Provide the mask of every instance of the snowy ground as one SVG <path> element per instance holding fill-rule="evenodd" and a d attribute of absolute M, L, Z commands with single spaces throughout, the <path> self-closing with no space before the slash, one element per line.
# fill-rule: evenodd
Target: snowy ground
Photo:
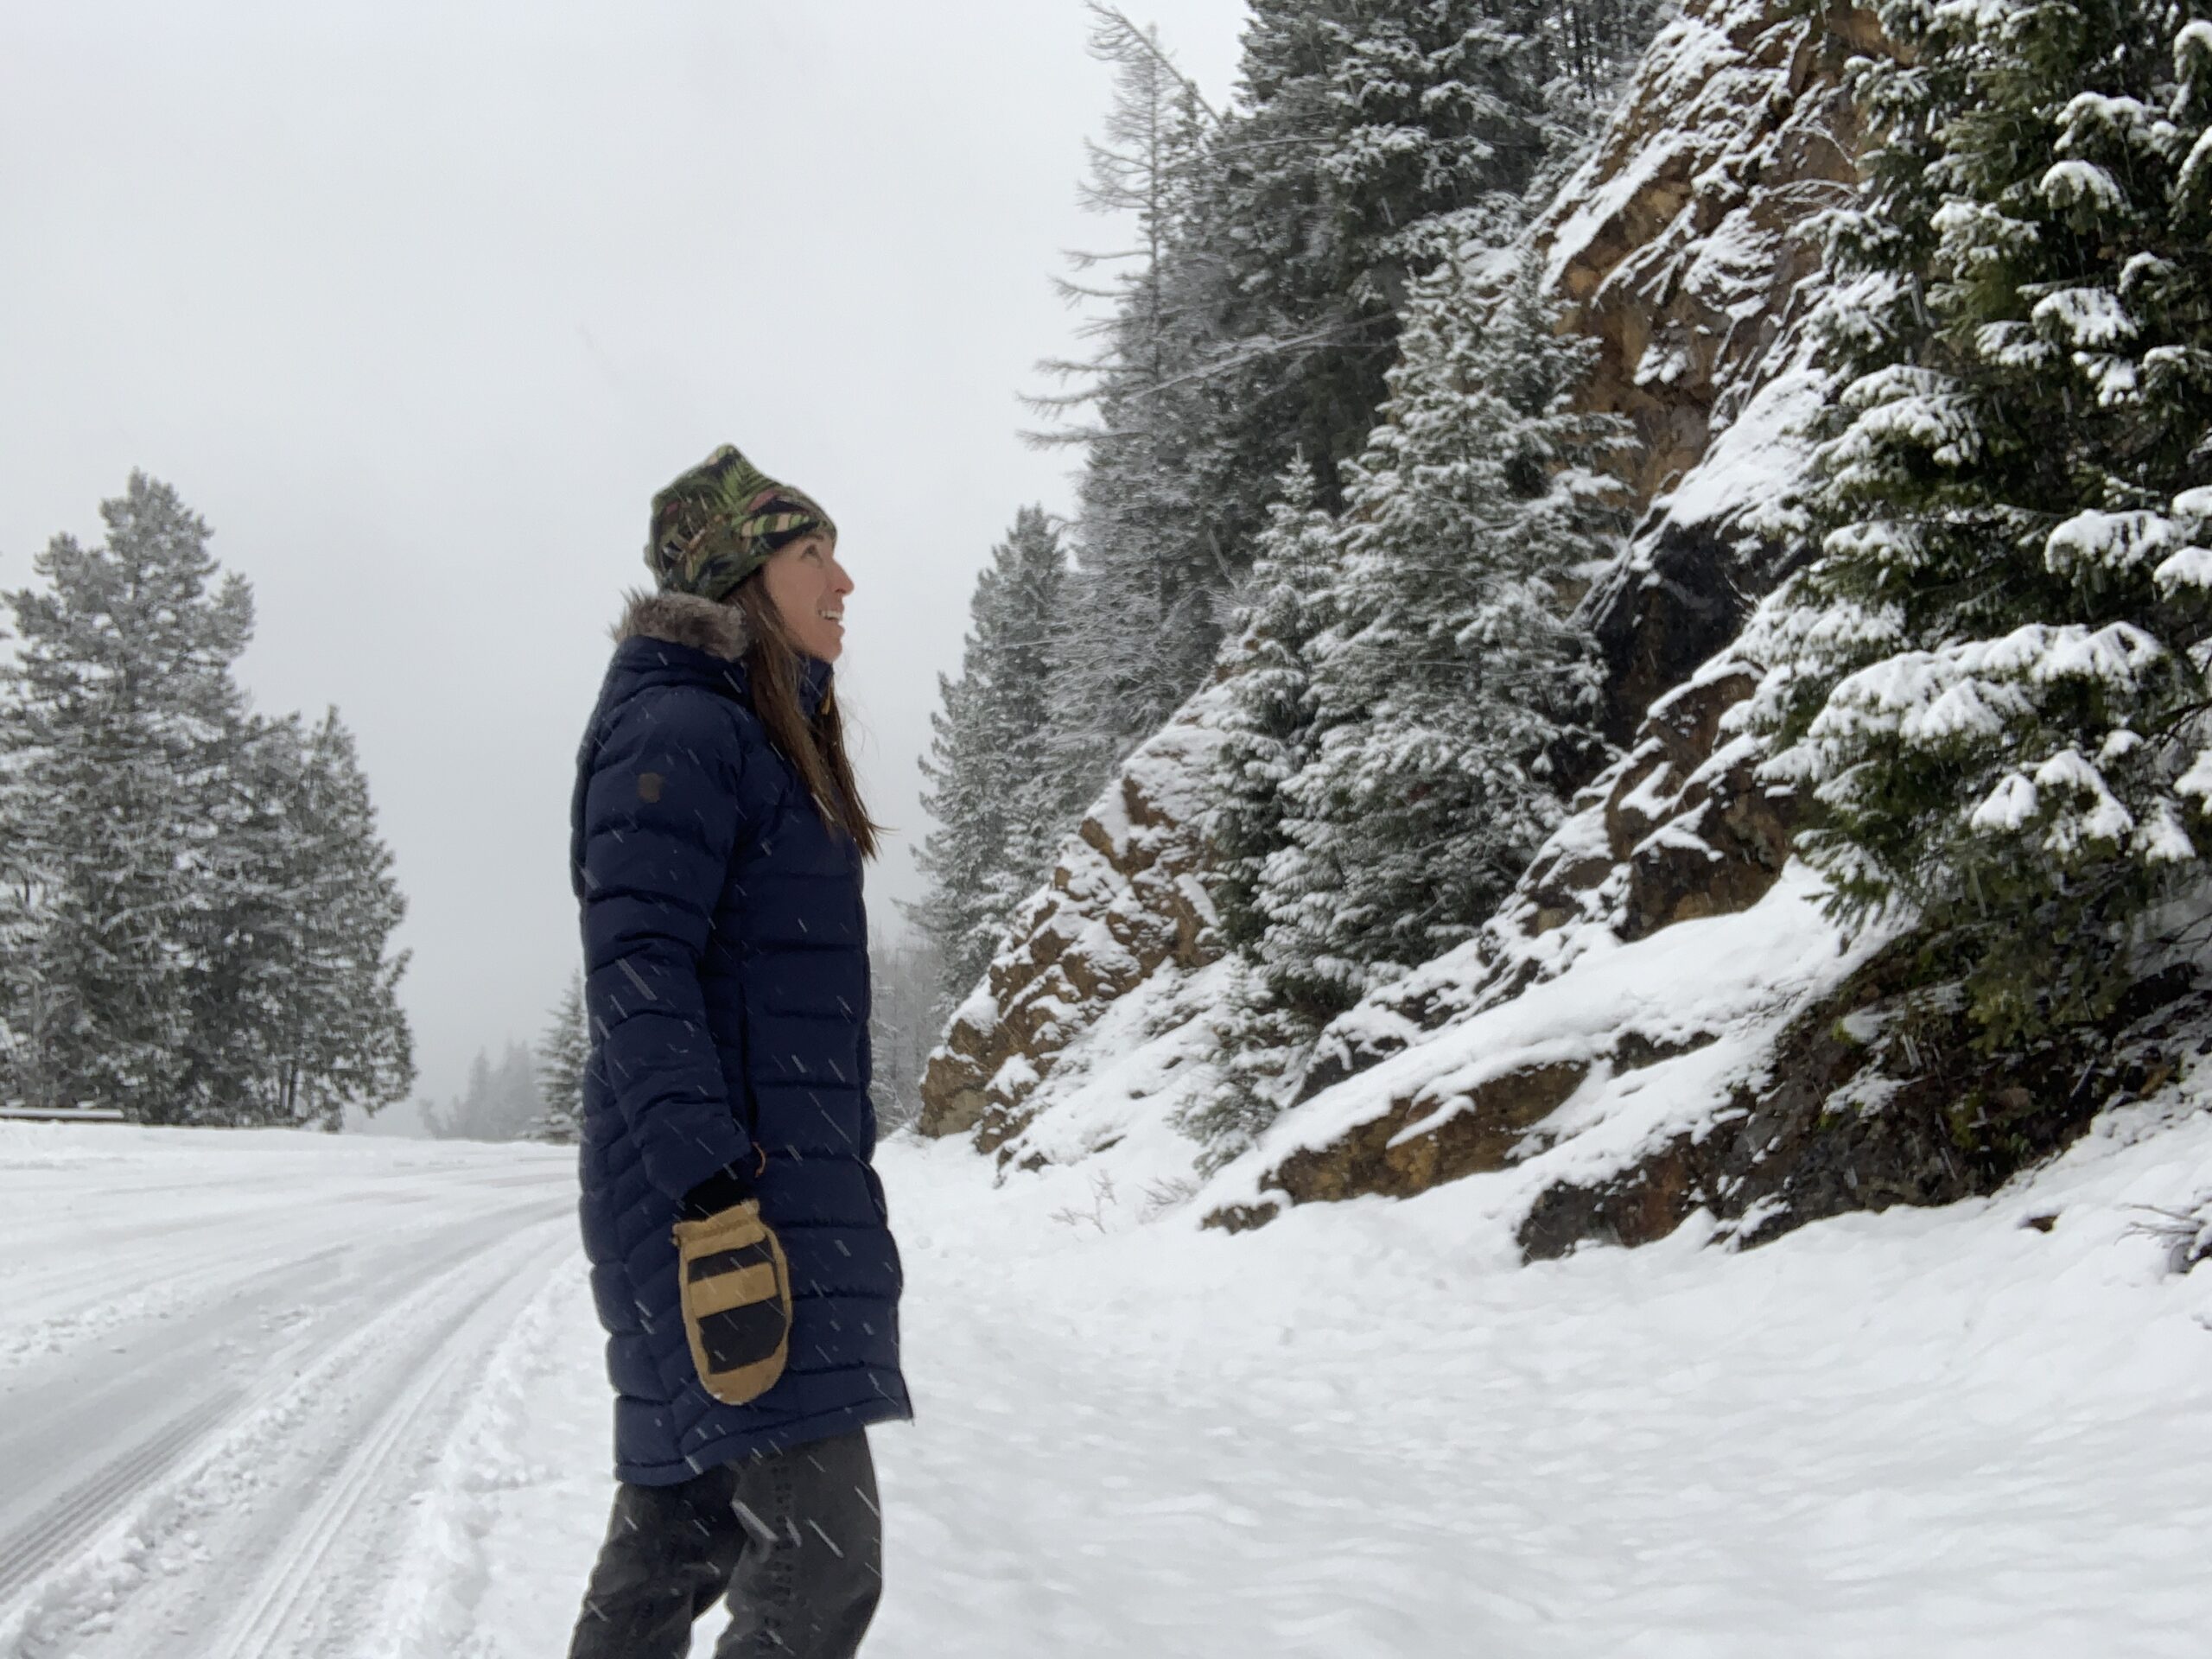
<path fill-rule="evenodd" d="M 1700 1248 L 1697 1229 L 1643 1252 L 1598 1251 L 1523 1270 L 1473 1188 L 1306 1211 L 1235 1239 L 1058 1173 L 991 1191 L 988 1165 L 958 1146 L 887 1146 L 882 1161 L 910 1270 L 906 1333 L 920 1421 L 875 1432 L 888 1526 L 887 1592 L 872 1659 L 1014 1656 L 1636 1656 L 2200 1654 L 2211 1624 L 2212 1268 L 2180 1278 L 2136 1223 L 2212 1192 L 2212 1116 L 2172 1104 L 2123 1119 L 2035 1180 L 1986 1205 L 1829 1222 L 1743 1255 Z M 517 1659 L 560 1651 L 606 1510 L 606 1405 L 561 1154 L 539 1149 L 0 1123 L 0 1658 Z"/>

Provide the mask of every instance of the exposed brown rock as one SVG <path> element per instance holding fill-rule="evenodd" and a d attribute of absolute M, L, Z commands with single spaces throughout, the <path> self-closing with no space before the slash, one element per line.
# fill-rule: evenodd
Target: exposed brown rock
<path fill-rule="evenodd" d="M 1336 1200 L 1368 1192 L 1404 1198 L 1471 1173 L 1503 1168 L 1525 1131 L 1551 1113 L 1579 1087 L 1589 1069 L 1581 1062 L 1563 1062 L 1518 1070 L 1480 1086 L 1434 1127 L 1396 1142 L 1401 1132 L 1438 1110 L 1433 1102 L 1395 1101 L 1387 1114 L 1364 1123 L 1326 1147 L 1294 1153 L 1274 1169 L 1265 1184 L 1283 1192 L 1294 1203 Z"/>
<path fill-rule="evenodd" d="M 1233 1234 L 1255 1229 L 1274 1218 L 1280 1212 L 1280 1205 L 1270 1200 L 1255 1205 L 1226 1206 L 1208 1215 L 1203 1224 Z"/>
<path fill-rule="evenodd" d="M 1564 325 L 1598 341 L 1599 357 L 1584 397 L 1587 407 L 1625 416 L 1637 440 L 1624 464 L 1631 508 L 1639 511 L 1671 490 L 1703 460 L 1715 434 L 1733 422 L 1781 358 L 1820 258 L 1806 221 L 1855 188 L 1860 131 L 1840 74 L 1850 54 L 1879 48 L 1879 32 L 1870 12 L 1835 6 L 1817 16 L 1774 1 L 1692 0 L 1647 56 L 1597 150 L 1536 226 L 1569 308 Z M 1633 555 L 1598 582 L 1581 608 L 1608 660 L 1606 736 L 1624 744 L 1649 705 L 1737 635 L 1750 603 L 1784 575 L 1793 552 L 1732 524 L 1660 517 L 1639 531 Z"/>
<path fill-rule="evenodd" d="M 2171 1077 L 2178 1053 L 2204 1043 L 2212 1003 L 2181 970 L 2140 983 L 2104 1027 L 2075 1029 L 2039 1045 L 1985 1055 L 1974 1050 L 1963 1012 L 1932 998 L 1909 1002 L 1896 994 L 1910 947 L 1899 947 L 1865 967 L 1839 990 L 1796 1019 L 1778 1045 L 1768 1085 L 1739 1090 L 1719 1123 L 1700 1135 L 1683 1134 L 1610 1180 L 1594 1185 L 1558 1185 L 1539 1197 L 1518 1232 L 1530 1259 L 1560 1256 L 1586 1241 L 1635 1246 L 1665 1236 L 1700 1208 L 1716 1215 L 1740 1246 L 1764 1243 L 1808 1222 L 1847 1211 L 1948 1203 L 1993 1191 L 2024 1166 L 2071 1143 L 2101 1109 L 2150 1093 Z M 1871 1019 L 1886 1029 L 1872 1041 L 1851 1035 Z"/>
<path fill-rule="evenodd" d="M 1541 970 L 1521 945 L 1568 922 L 1609 928 L 1623 940 L 1642 938 L 1675 922 L 1747 910 L 1771 887 L 1789 855 L 1793 802 L 1754 780 L 1755 750 L 1715 752 L 1725 712 L 1751 692 L 1756 678 L 1748 669 L 1713 673 L 1659 700 L 1643 719 L 1635 747 L 1584 796 L 1585 806 L 1540 852 L 1484 938 L 1491 957 L 1484 973 L 1439 982 L 1417 975 L 1370 1000 L 1402 1021 L 1396 1026 L 1349 1021 L 1357 1036 L 1325 1037 L 1298 1096 L 1301 1102 L 1397 1052 L 1410 1041 L 1478 1007 L 1494 1006 L 1528 988 Z M 1410 1119 L 1408 1102 L 1325 1147 L 1298 1154 L 1263 1179 L 1299 1202 L 1374 1192 L 1403 1196 L 1441 1179 L 1504 1165 L 1493 1137 L 1510 1116 L 1451 1122 L 1445 1147 L 1383 1147 Z M 1630 1032 L 1619 1039 L 1625 1054 L 1643 1039 Z M 1539 1120 L 1515 1126 L 1516 1138 Z"/>
<path fill-rule="evenodd" d="M 1572 327 L 1599 341 L 1599 363 L 1586 398 L 1591 407 L 1626 415 L 1640 440 L 1627 474 L 1639 501 L 1648 501 L 1679 479 L 1702 457 L 1720 400 L 1739 386 L 1784 327 L 1789 298 L 1818 266 L 1819 249 L 1796 232 L 1809 212 L 1834 203 L 1856 184 L 1856 111 L 1840 89 L 1844 46 L 1866 32 L 1865 18 L 1840 10 L 1826 17 L 1719 0 L 1693 0 L 1640 69 L 1597 152 L 1539 224 L 1538 243 L 1551 249 Z"/>
<path fill-rule="evenodd" d="M 995 1151 L 1026 1128 L 1032 1116 L 1024 1103 L 1065 1049 L 1104 1009 L 1168 963 L 1187 969 L 1202 966 L 1219 953 L 1201 885 L 1205 849 L 1196 827 L 1179 818 L 1175 801 L 1209 763 L 1212 737 L 1195 716 L 1166 729 L 1139 750 L 1064 846 L 1048 884 L 1027 904 L 1010 926 L 1008 945 L 990 966 L 983 997 L 961 1011 L 929 1059 L 922 1085 L 921 1133 L 935 1136 L 973 1132 L 979 1150 Z"/>
<path fill-rule="evenodd" d="M 1300 1150 L 1286 1158 L 1262 1180 L 1264 1189 L 1281 1192 L 1292 1204 L 1338 1200 L 1368 1194 L 1407 1198 L 1461 1177 L 1502 1169 L 1541 1142 L 1541 1126 L 1588 1077 L 1593 1062 L 1567 1060 L 1524 1066 L 1486 1081 L 1447 1107 L 1419 1097 L 1395 1100 L 1388 1111 L 1323 1147 Z M 1638 1070 L 1700 1048 L 1714 1039 L 1710 1033 L 1665 1042 L 1631 1029 L 1619 1033 L 1604 1060 L 1615 1073 Z M 1257 1205 L 1227 1206 L 1207 1216 L 1202 1224 L 1238 1230 L 1262 1224 L 1280 1210 L 1268 1199 Z"/>

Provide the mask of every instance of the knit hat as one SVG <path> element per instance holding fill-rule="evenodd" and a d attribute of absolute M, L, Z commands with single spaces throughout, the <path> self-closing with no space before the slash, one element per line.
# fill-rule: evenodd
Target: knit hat
<path fill-rule="evenodd" d="M 776 550 L 810 532 L 836 536 L 835 524 L 811 498 L 759 472 L 734 447 L 724 445 L 653 496 L 645 561 L 662 591 L 677 591 L 720 601 L 766 561 Z"/>

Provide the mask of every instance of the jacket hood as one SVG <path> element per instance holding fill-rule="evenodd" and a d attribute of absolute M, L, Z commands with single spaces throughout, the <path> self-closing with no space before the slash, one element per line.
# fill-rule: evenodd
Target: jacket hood
<path fill-rule="evenodd" d="M 621 648 L 639 640 L 683 647 L 716 660 L 722 667 L 710 677 L 720 684 L 734 690 L 750 703 L 747 667 L 743 659 L 753 643 L 753 632 L 742 607 L 689 594 L 671 592 L 632 592 L 612 633 L 621 656 Z M 803 713 L 810 719 L 826 694 L 832 673 L 832 664 L 801 653 L 798 691 Z M 664 655 L 658 667 L 673 668 Z"/>
<path fill-rule="evenodd" d="M 689 594 L 637 592 L 630 595 L 623 614 L 612 632 L 618 645 L 632 639 L 643 638 L 682 645 L 732 663 L 741 658 L 752 642 L 752 632 L 742 608 Z"/>

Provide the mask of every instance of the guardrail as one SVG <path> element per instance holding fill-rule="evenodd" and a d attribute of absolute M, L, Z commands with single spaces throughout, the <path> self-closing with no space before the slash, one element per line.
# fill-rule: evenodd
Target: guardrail
<path fill-rule="evenodd" d="M 53 1109 L 16 1107 L 0 1107 L 0 1120 L 81 1122 L 99 1122 L 119 1123 L 127 1121 L 120 1110 L 111 1109 Z"/>

